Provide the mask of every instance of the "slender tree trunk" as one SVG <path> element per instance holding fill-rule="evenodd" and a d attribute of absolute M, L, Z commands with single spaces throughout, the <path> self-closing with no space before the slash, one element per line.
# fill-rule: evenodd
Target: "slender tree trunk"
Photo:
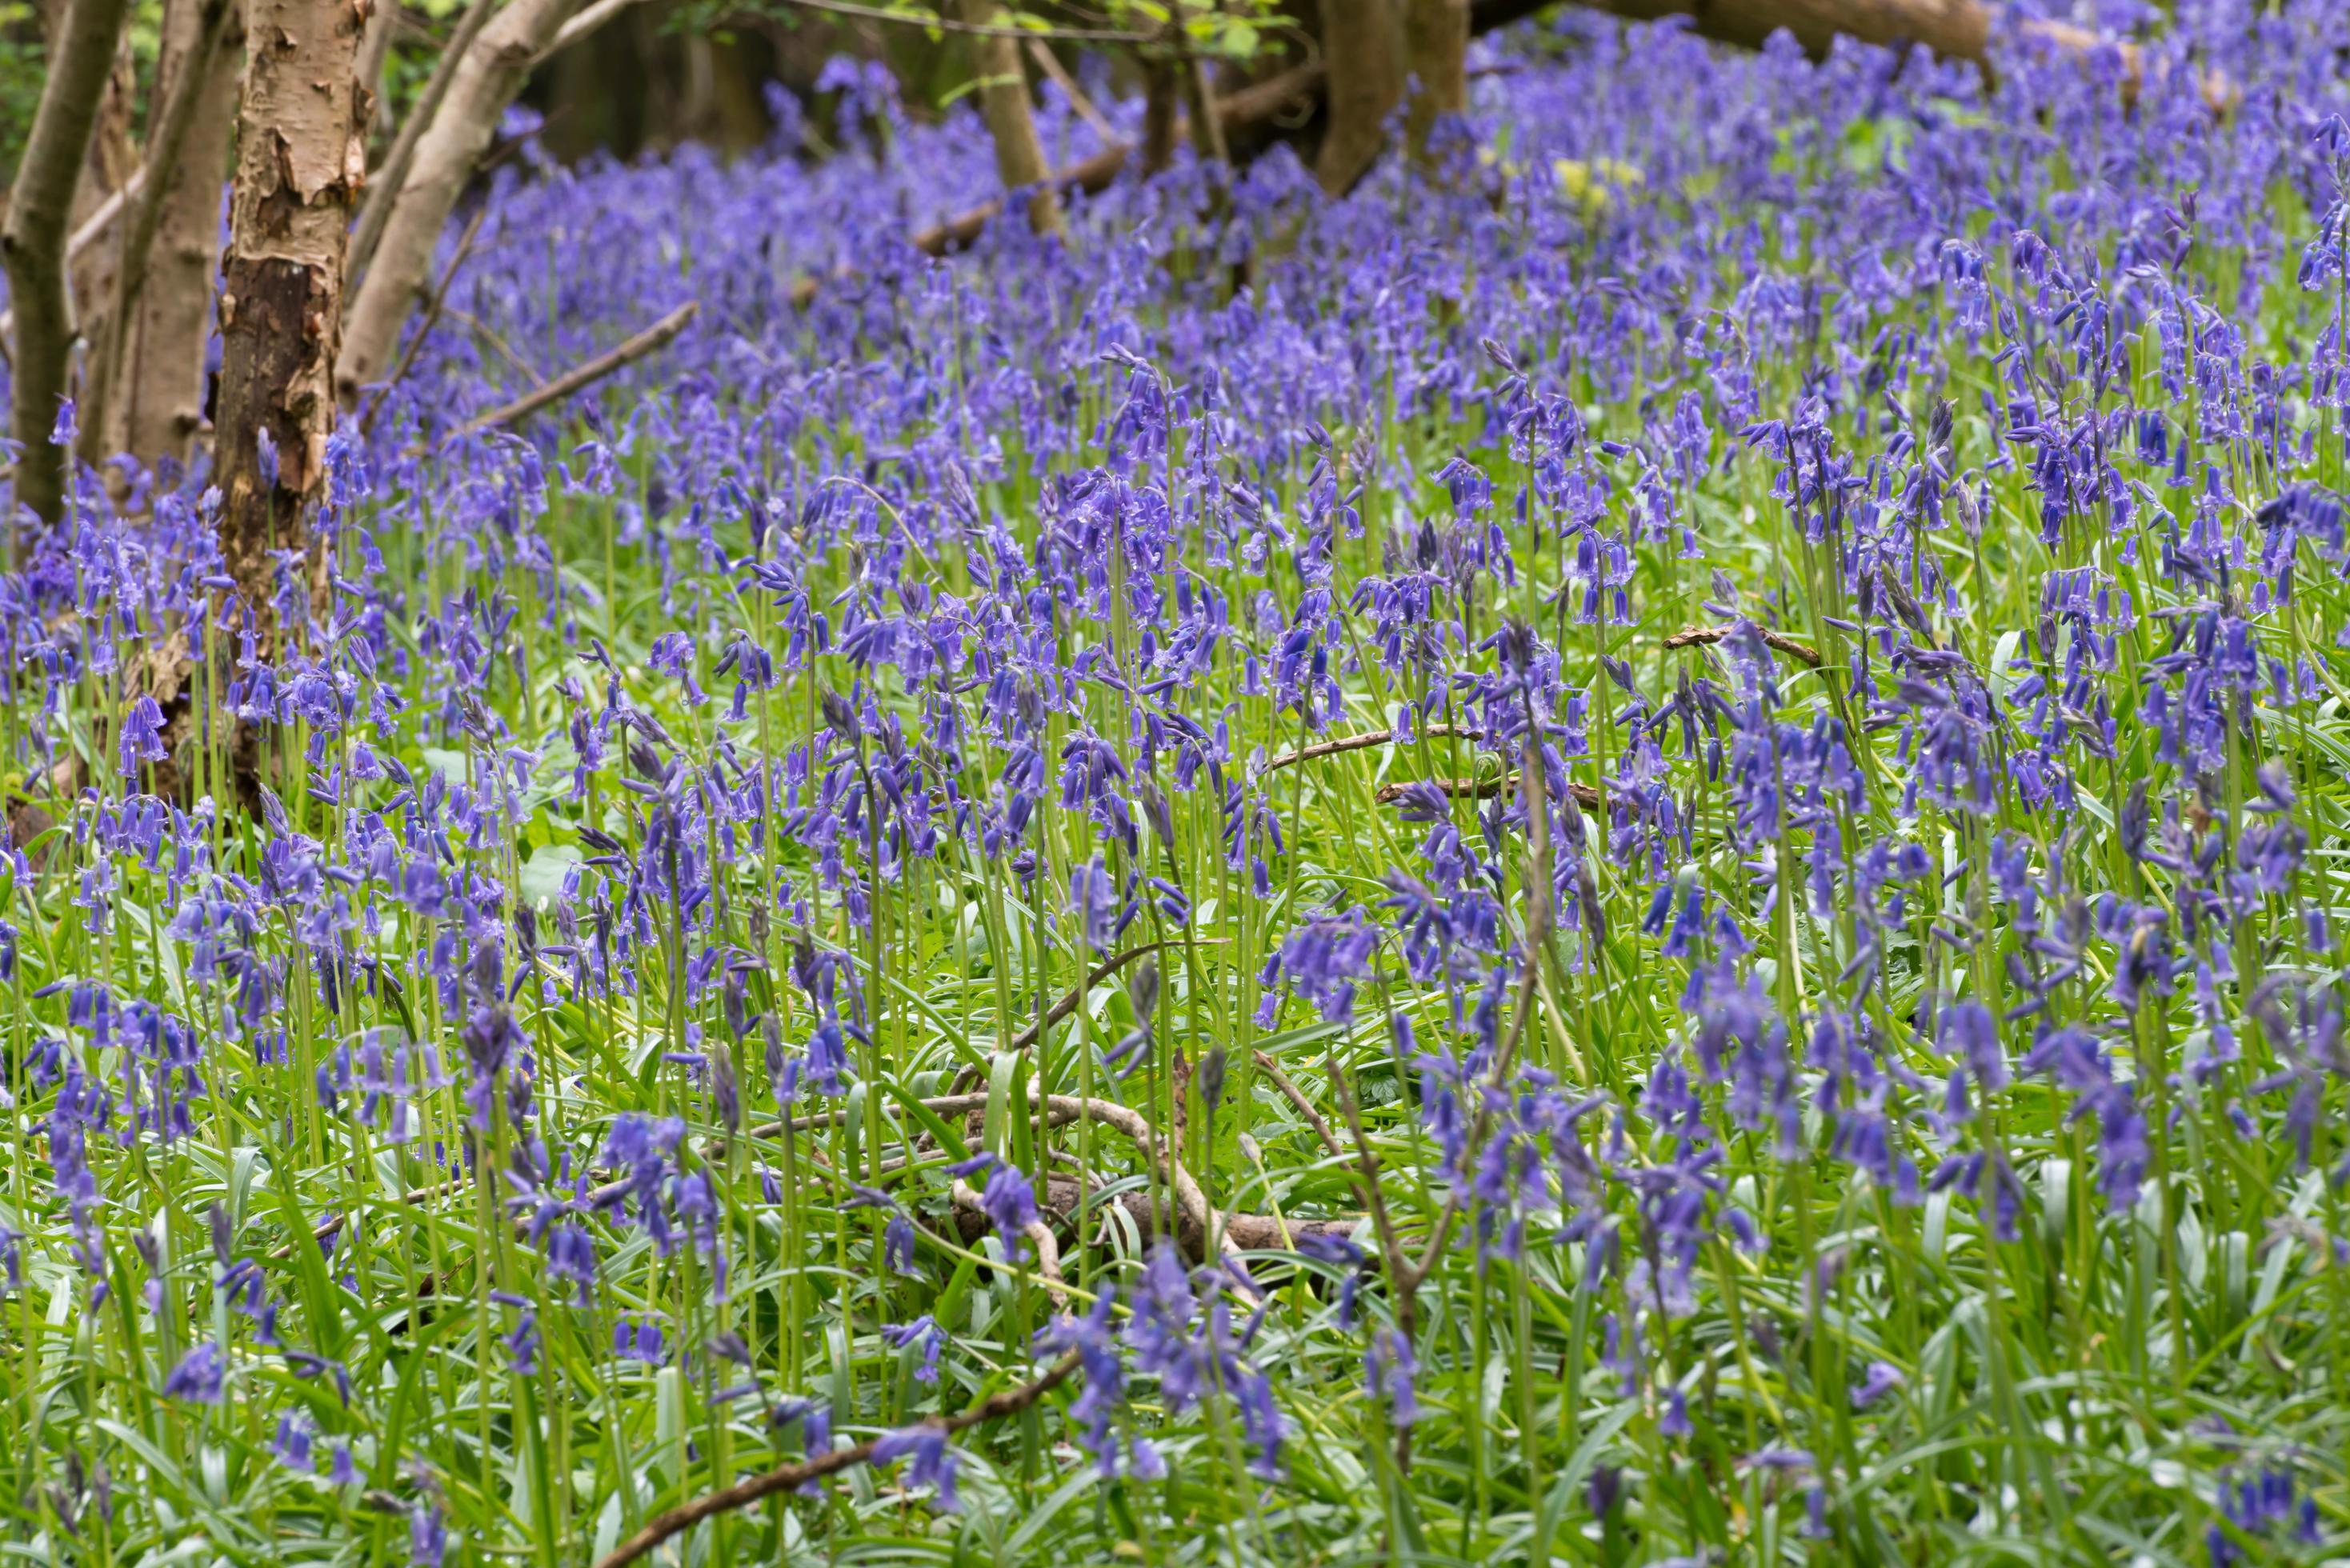
<path fill-rule="evenodd" d="M 392 130 L 382 117 L 382 86 L 399 7 L 387 4 L 373 8 L 362 35 L 356 67 L 359 83 L 370 95 L 369 125 L 375 130 Z"/>
<path fill-rule="evenodd" d="M 224 347 L 215 444 L 217 475 L 224 500 L 219 529 L 224 556 L 265 653 L 276 644 L 271 550 L 295 550 L 306 556 L 315 613 L 321 608 L 326 576 L 323 550 L 311 539 L 307 512 L 320 487 L 336 408 L 331 379 L 341 321 L 343 263 L 354 197 L 364 178 L 364 132 L 368 96 L 356 76 L 356 56 L 367 6 L 318 0 L 250 0 L 231 229 L 219 309 Z"/>
<path fill-rule="evenodd" d="M 101 418 L 85 410 L 85 457 L 93 462 L 124 452 L 151 466 L 166 456 L 183 463 L 203 405 L 205 348 L 220 254 L 221 208 L 242 52 L 234 40 L 239 25 L 235 0 L 171 0 L 166 11 L 154 92 L 158 118 L 149 138 L 143 177 L 121 223 L 122 244 L 106 362 L 108 389 Z"/>
<path fill-rule="evenodd" d="M 415 149 L 434 117 L 462 61 L 494 8 L 495 0 L 472 0 L 380 164 L 372 171 L 348 247 L 346 274 L 352 278 L 363 273 L 369 264 L 412 162 Z"/>
<path fill-rule="evenodd" d="M 1415 160 L 1426 159 L 1430 132 L 1438 118 L 1462 114 L 1467 107 L 1466 52 L 1470 36 L 1470 0 L 1404 0 L 1403 28 L 1405 63 L 1409 83 L 1406 117 L 1407 148 Z"/>
<path fill-rule="evenodd" d="M 47 524 L 62 514 L 66 453 L 49 441 L 67 385 L 73 327 L 65 266 L 68 219 L 103 93 L 129 10 L 129 0 L 75 0 L 52 34 L 57 42 L 12 193 L 5 232 L 0 230 L 0 260 L 5 262 L 16 325 L 13 369 L 13 431 L 21 450 L 16 471 L 15 499 Z"/>
<path fill-rule="evenodd" d="M 450 214 L 492 139 L 500 117 L 521 88 L 529 66 L 544 52 L 576 6 L 576 0 L 512 0 L 482 30 L 456 66 L 440 106 L 417 140 L 410 171 L 391 202 L 380 241 L 350 302 L 348 327 L 336 368 L 336 390 L 348 406 L 387 369 Z"/>
<path fill-rule="evenodd" d="M 1031 190 L 1028 213 L 1032 227 L 1041 234 L 1059 231 L 1061 207 L 1051 180 L 1052 171 L 1037 131 L 1018 40 L 1013 36 L 973 34 L 970 39 L 982 110 L 993 141 L 999 175 L 1007 191 Z M 962 20 L 977 26 L 1001 22 L 1006 16 L 992 0 L 958 0 Z"/>
<path fill-rule="evenodd" d="M 1144 57 L 1146 93 L 1140 169 L 1146 178 L 1161 172 L 1171 165 L 1180 133 L 1182 86 L 1175 57 L 1152 52 Z"/>
<path fill-rule="evenodd" d="M 1369 171 L 1386 146 L 1386 119 L 1403 95 L 1402 30 L 1393 0 L 1321 0 L 1322 39 L 1327 67 L 1327 122 L 1316 162 L 1316 178 L 1332 196 L 1346 193 Z"/>
<path fill-rule="evenodd" d="M 139 90 L 130 37 L 136 17 L 135 1 L 132 20 L 127 20 L 103 90 L 70 220 L 76 233 L 96 213 L 110 206 L 120 213 L 121 197 L 139 165 L 140 153 L 132 130 Z M 68 244 L 67 288 L 75 311 L 74 330 L 85 351 L 73 379 L 84 440 L 93 440 L 92 416 L 103 407 L 105 363 L 97 348 L 109 341 L 109 323 L 119 276 L 120 227 L 116 224 L 106 241 L 76 250 Z"/>

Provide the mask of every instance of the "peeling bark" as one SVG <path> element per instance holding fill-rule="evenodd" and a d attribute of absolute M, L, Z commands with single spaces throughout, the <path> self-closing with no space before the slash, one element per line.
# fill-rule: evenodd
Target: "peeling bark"
<path fill-rule="evenodd" d="M 51 34 L 57 41 L 0 236 L 0 262 L 5 262 L 16 321 L 12 379 L 14 435 L 23 449 L 16 469 L 15 499 L 45 523 L 55 523 L 64 509 L 65 453 L 50 441 L 59 399 L 66 394 L 73 329 L 66 272 L 68 228 L 75 193 L 129 9 L 129 0 L 75 0 Z"/>
<path fill-rule="evenodd" d="M 513 0 L 485 26 L 458 62 L 440 105 L 416 142 L 412 163 L 391 202 L 380 241 L 349 304 L 348 327 L 335 371 L 336 390 L 348 407 L 361 389 L 383 376 L 431 265 L 432 259 L 452 210 L 491 141 L 500 117 L 520 90 L 530 64 L 544 52 L 577 6 L 577 0 Z"/>
<path fill-rule="evenodd" d="M 1027 213 L 1033 229 L 1041 234 L 1059 231 L 1060 207 L 1048 162 L 1035 121 L 1020 47 L 1015 37 L 976 33 L 969 37 L 982 111 L 993 141 L 999 175 L 1007 192 L 1031 191 Z M 958 0 L 962 19 L 976 27 L 995 22 L 993 0 Z"/>
<path fill-rule="evenodd" d="M 276 647 L 272 550 L 295 550 L 306 558 L 314 613 L 323 610 L 327 565 L 307 518 L 324 477 L 326 444 L 336 415 L 331 376 L 340 328 L 343 261 L 353 199 L 364 179 L 364 130 L 368 96 L 356 77 L 357 50 L 366 15 L 365 0 L 251 0 L 230 238 L 219 307 L 224 352 L 218 405 L 216 462 L 224 499 L 219 535 L 228 568 L 265 651 Z"/>
<path fill-rule="evenodd" d="M 1316 158 L 1315 175 L 1326 192 L 1335 196 L 1346 193 L 1369 171 L 1386 147 L 1386 119 L 1403 96 L 1402 30 L 1393 0 L 1321 0 L 1323 45 L 1326 62 L 1326 129 Z"/>

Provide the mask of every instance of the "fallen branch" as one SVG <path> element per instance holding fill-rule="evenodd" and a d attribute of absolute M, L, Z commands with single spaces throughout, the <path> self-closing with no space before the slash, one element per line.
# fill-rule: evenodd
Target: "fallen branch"
<path fill-rule="evenodd" d="M 619 1568 L 650 1553 L 658 1546 L 707 1519 L 750 1505 L 776 1493 L 795 1490 L 806 1483 L 868 1461 L 882 1440 L 878 1438 L 776 1468 L 665 1511 L 598 1562 L 594 1568 Z M 1035 1381 L 993 1395 L 951 1418 L 931 1417 L 922 1425 L 949 1436 L 1030 1408 L 1076 1370 L 1080 1359 L 1074 1352 L 1061 1358 Z"/>
<path fill-rule="evenodd" d="M 1519 789 L 1521 775 L 1517 774 L 1471 778 L 1446 778 L 1393 783 L 1379 787 L 1374 797 L 1378 805 L 1393 805 L 1406 798 L 1412 790 L 1426 784 L 1451 798 L 1491 799 Z M 1572 782 L 1567 786 L 1570 798 L 1586 810 L 1596 812 L 1601 809 L 1605 799 L 1598 788 Z"/>
<path fill-rule="evenodd" d="M 1068 1296 L 1059 1264 L 1059 1243 L 1051 1227 L 1041 1217 L 1024 1227 L 1022 1233 L 1035 1250 L 1035 1270 L 1056 1309 L 1066 1310 Z M 979 1192 L 959 1178 L 951 1184 L 951 1196 L 956 1210 L 958 1228 L 968 1242 L 975 1233 L 963 1228 L 975 1220 L 982 1232 L 993 1228 Z"/>
<path fill-rule="evenodd" d="M 1310 110 L 1319 100 L 1325 77 L 1324 67 L 1318 63 L 1298 67 L 1217 100 L 1216 118 L 1226 139 L 1272 126 L 1295 109 Z M 910 245 L 926 255 L 939 258 L 969 247 L 1004 210 L 1004 199 L 995 197 L 911 235 Z M 1048 182 L 1058 196 L 1097 194 L 1114 182 L 1137 151 L 1131 143 L 1117 142 L 1077 162 L 1055 171 Z M 824 276 L 799 279 L 790 291 L 793 306 L 805 308 L 827 284 Z M 855 275 L 855 268 L 845 264 L 829 274 L 830 282 L 844 282 Z"/>
<path fill-rule="evenodd" d="M 573 369 L 523 397 L 472 419 L 450 432 L 452 437 L 460 438 L 509 426 L 574 393 L 654 351 L 674 338 L 698 315 L 699 301 L 691 301 L 608 351 Z"/>
<path fill-rule="evenodd" d="M 1304 762 L 1395 742 L 1395 732 L 1391 730 L 1378 730 L 1316 743 L 1271 757 L 1259 772 L 1271 772 Z M 1431 738 L 1447 737 L 1481 739 L 1482 732 L 1445 723 L 1424 725 L 1419 733 Z"/>
<path fill-rule="evenodd" d="M 1349 1236 L 1360 1221 L 1352 1216 L 1315 1220 L 1292 1219 L 1268 1214 L 1235 1212 L 1218 1216 L 1228 1250 L 1242 1251 L 1293 1251 L 1299 1237 Z M 1083 1187 L 1076 1178 L 1052 1174 L 1047 1179 L 1047 1196 L 1040 1210 L 1053 1223 L 1074 1230 L 1087 1202 Z M 1137 1190 L 1122 1193 L 1111 1200 L 1129 1217 L 1139 1234 L 1148 1241 L 1158 1229 L 1150 1193 Z M 966 1244 L 993 1229 L 985 1216 L 957 1205 L 957 1231 Z M 1176 1238 L 1187 1257 L 1195 1262 L 1205 1261 L 1205 1239 L 1179 1216 Z"/>
<path fill-rule="evenodd" d="M 1199 1252 L 1211 1231 L 1212 1210 L 1205 1194 L 1171 1150 L 1165 1149 L 1147 1119 L 1139 1112 L 1111 1101 L 1055 1095 L 1035 1096 L 1032 1084 L 1032 1105 L 1041 1099 L 1048 1126 L 1065 1125 L 1081 1117 L 1123 1134 L 1153 1164 L 1172 1192 L 1177 1208 L 1178 1233 L 1188 1250 Z M 923 1099 L 918 1103 L 944 1120 L 985 1110 L 990 1096 L 985 1093 L 954 1094 Z M 795 1133 L 837 1125 L 844 1113 L 834 1111 L 795 1120 L 789 1125 Z M 784 1124 L 774 1123 L 752 1129 L 753 1137 L 781 1136 Z M 1241 1250 L 1229 1227 L 1225 1239 L 1227 1250 Z"/>
<path fill-rule="evenodd" d="M 1689 627 L 1666 638 L 1661 645 L 1669 651 L 1690 647 L 1718 644 L 1731 636 L 1736 628 L 1729 624 L 1709 628 Z M 1758 627 L 1756 630 L 1766 646 L 1815 669 L 1823 664 L 1823 657 L 1815 648 L 1778 632 Z"/>
<path fill-rule="evenodd" d="M 1627 21 L 1646 22 L 1687 16 L 1700 36 L 1751 48 L 1760 48 L 1774 32 L 1784 28 L 1813 56 L 1824 55 L 1840 35 L 1877 46 L 1918 45 L 1946 58 L 1990 68 L 1995 11 L 1979 0 L 1581 0 L 1585 4 Z M 2114 48 L 2122 66 L 2121 96 L 2126 108 L 2134 105 L 2145 87 L 2143 53 L 2136 44 L 2067 23 L 2026 17 L 2018 23 L 2012 37 L 2086 60 L 2103 47 Z M 1553 0 L 1471 0 L 1471 31 L 1483 33 L 1548 10 Z M 2222 114 L 2233 107 L 2240 94 L 2222 71 L 2200 72 L 2199 89 L 2208 107 Z"/>
<path fill-rule="evenodd" d="M 1046 1012 L 1044 1017 L 1014 1036 L 1005 1048 L 1014 1054 L 1030 1049 L 1043 1031 L 1066 1019 L 1080 1006 L 1092 989 L 1141 958 L 1177 944 L 1166 940 L 1128 948 L 1106 959 L 1090 971 L 1083 982 L 1070 991 Z M 959 1070 L 950 1085 L 949 1094 L 960 1094 L 979 1078 L 978 1069 L 967 1064 Z M 1194 939 L 1201 945 L 1222 945 L 1225 939 Z"/>

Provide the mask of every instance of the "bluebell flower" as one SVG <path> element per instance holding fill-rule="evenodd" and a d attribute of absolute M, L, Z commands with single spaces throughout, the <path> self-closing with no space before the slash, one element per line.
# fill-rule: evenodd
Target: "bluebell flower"
<path fill-rule="evenodd" d="M 905 1324 L 882 1325 L 880 1332 L 884 1341 L 893 1348 L 901 1350 L 920 1345 L 923 1359 L 915 1375 L 918 1381 L 934 1384 L 939 1380 L 939 1358 L 949 1336 L 931 1316 L 926 1314 Z"/>
<path fill-rule="evenodd" d="M 956 1490 L 956 1461 L 943 1428 L 927 1425 L 889 1432 L 879 1439 L 872 1453 L 872 1462 L 879 1466 L 910 1458 L 906 1479 L 910 1485 L 934 1487 L 936 1505 L 943 1511 L 953 1512 L 960 1509 Z"/>
<path fill-rule="evenodd" d="M 167 1376 L 162 1391 L 167 1397 L 186 1402 L 213 1405 L 220 1404 L 227 1368 L 218 1344 L 207 1341 L 189 1349 Z"/>
<path fill-rule="evenodd" d="M 1013 1166 L 999 1162 L 991 1172 L 981 1196 L 982 1206 L 996 1230 L 1007 1255 L 1016 1260 L 1025 1254 L 1025 1230 L 1038 1220 L 1030 1179 Z"/>
<path fill-rule="evenodd" d="M 409 1568 L 442 1568 L 447 1546 L 447 1533 L 444 1517 L 437 1502 L 422 1501 L 414 1505 L 411 1512 Z"/>
<path fill-rule="evenodd" d="M 1416 1396 L 1417 1360 L 1409 1342 L 1398 1331 L 1389 1327 L 1375 1334 L 1366 1359 L 1366 1382 L 1373 1395 L 1387 1401 L 1389 1419 L 1398 1427 L 1409 1427 L 1418 1422 L 1420 1413 Z"/>

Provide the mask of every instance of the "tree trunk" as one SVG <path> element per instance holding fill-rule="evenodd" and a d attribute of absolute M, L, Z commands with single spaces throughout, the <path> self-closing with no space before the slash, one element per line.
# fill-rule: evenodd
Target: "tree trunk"
<path fill-rule="evenodd" d="M 1406 119 L 1406 146 L 1416 161 L 1427 157 L 1430 131 L 1439 118 L 1461 114 L 1467 108 L 1466 51 L 1470 36 L 1470 0 L 1404 0 L 1403 26 L 1405 62 L 1409 83 Z"/>
<path fill-rule="evenodd" d="M 1392 0 L 1321 0 L 1323 46 L 1326 63 L 1327 123 L 1316 159 L 1315 176 L 1326 192 L 1338 196 L 1352 189 L 1375 162 L 1386 146 L 1386 119 L 1403 95 L 1402 28 Z"/>
<path fill-rule="evenodd" d="M 1174 57 L 1151 52 L 1144 57 L 1146 95 L 1140 168 L 1146 179 L 1170 167 L 1181 132 L 1181 83 Z"/>
<path fill-rule="evenodd" d="M 13 379 L 13 430 L 21 450 L 16 471 L 15 499 L 45 523 L 55 523 L 63 510 L 66 452 L 50 440 L 67 385 L 73 327 L 66 278 L 68 225 L 77 184 L 88 150 L 99 108 L 130 7 L 128 0 L 75 0 L 53 34 L 57 43 L 12 192 L 5 229 L 0 232 L 0 261 L 5 261 L 16 321 Z"/>
<path fill-rule="evenodd" d="M 459 62 L 431 122 L 417 140 L 411 168 L 391 202 L 380 243 L 350 304 L 348 327 L 335 369 L 337 392 L 348 406 L 387 369 L 450 214 L 492 139 L 500 118 L 521 88 L 529 66 L 543 53 L 576 6 L 576 0 L 513 0 L 485 26 Z"/>
<path fill-rule="evenodd" d="M 368 267 L 411 165 L 416 146 L 430 125 L 459 67 L 494 7 L 494 0 L 472 0 L 381 162 L 372 171 L 349 244 L 347 260 L 347 277 L 357 277 Z"/>
<path fill-rule="evenodd" d="M 92 461 L 126 452 L 150 467 L 166 457 L 183 464 L 204 403 L 205 351 L 221 248 L 221 200 L 235 111 L 240 56 L 234 0 L 172 0 L 166 10 L 153 97 L 161 117 L 150 136 L 144 175 L 126 218 L 109 365 L 109 388 L 102 421 L 84 421 L 94 439 Z"/>
<path fill-rule="evenodd" d="M 122 197 L 139 165 L 139 151 L 132 131 L 139 86 L 130 36 L 135 29 L 135 1 L 131 20 L 127 20 L 101 96 L 70 220 L 76 233 L 100 210 L 122 211 Z M 92 420 L 103 408 L 105 363 L 96 348 L 109 341 L 109 320 L 119 275 L 119 226 L 109 242 L 75 250 L 68 242 L 68 286 L 75 314 L 74 331 L 85 349 L 75 390 L 85 442 L 95 440 Z"/>
<path fill-rule="evenodd" d="M 308 509 L 320 486 L 336 408 L 331 379 L 341 320 L 343 261 L 354 195 L 364 179 L 365 92 L 356 75 L 356 56 L 367 6 L 333 0 L 250 0 L 230 240 L 219 306 L 224 346 L 215 443 L 222 551 L 265 654 L 276 648 L 272 549 L 295 549 L 306 556 L 314 613 L 322 610 L 327 563 L 308 527 Z"/>
<path fill-rule="evenodd" d="M 361 86 L 369 93 L 369 125 L 373 130 L 394 131 L 383 117 L 383 80 L 390 52 L 390 46 L 398 11 L 398 6 L 387 4 L 373 8 L 362 34 L 355 69 Z"/>
<path fill-rule="evenodd" d="M 1007 191 L 1031 191 L 1028 212 L 1031 226 L 1038 233 L 1058 232 L 1061 213 L 1052 174 L 1035 121 L 1023 59 L 1016 37 L 974 33 L 969 38 L 982 110 L 993 141 L 1000 179 Z M 991 0 L 958 0 L 962 20 L 974 26 L 1001 23 L 1007 16 Z"/>

